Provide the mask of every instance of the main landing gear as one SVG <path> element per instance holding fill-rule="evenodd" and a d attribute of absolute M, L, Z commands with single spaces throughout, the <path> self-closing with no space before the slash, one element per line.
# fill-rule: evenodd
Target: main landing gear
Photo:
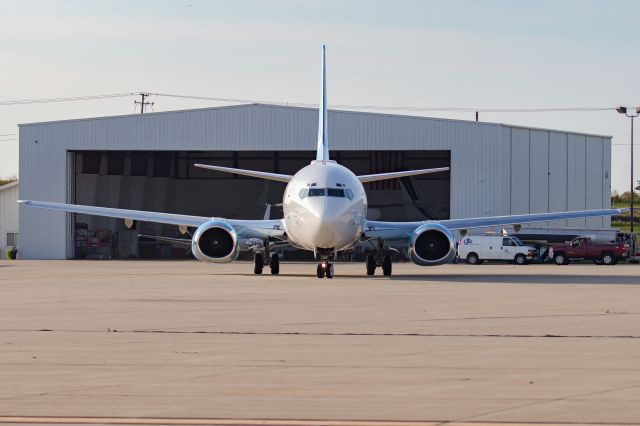
<path fill-rule="evenodd" d="M 323 278 L 325 277 L 330 279 L 334 277 L 334 265 L 327 260 L 325 260 L 318 264 L 317 269 L 317 277 L 319 278 Z"/>
<path fill-rule="evenodd" d="M 254 258 L 254 274 L 262 274 L 265 264 L 269 266 L 272 275 L 279 275 L 279 255 L 275 253 L 269 255 L 269 245 L 268 240 L 264 240 L 264 253 L 266 253 L 268 257 L 265 263 L 265 255 L 261 252 L 256 252 Z"/>
<path fill-rule="evenodd" d="M 392 257 L 388 250 L 385 254 L 384 244 L 384 240 L 378 239 L 378 246 L 374 254 L 367 255 L 366 260 L 366 272 L 368 276 L 373 276 L 377 267 L 381 267 L 384 276 L 392 276 Z"/>

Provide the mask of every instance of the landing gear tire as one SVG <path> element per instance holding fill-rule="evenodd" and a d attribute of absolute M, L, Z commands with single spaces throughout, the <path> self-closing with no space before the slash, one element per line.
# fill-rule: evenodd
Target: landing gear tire
<path fill-rule="evenodd" d="M 260 253 L 256 253 L 254 257 L 254 274 L 262 274 L 263 269 L 264 265 L 264 259 L 262 254 Z"/>
<path fill-rule="evenodd" d="M 271 257 L 270 264 L 270 268 L 272 276 L 273 275 L 278 275 L 279 273 L 279 255 L 275 252 Z"/>
<path fill-rule="evenodd" d="M 334 277 L 334 268 L 333 264 L 326 262 L 327 263 L 322 262 L 324 263 L 319 263 L 317 267 L 317 277 L 319 278 L 323 278 L 325 277 L 330 279 Z"/>
<path fill-rule="evenodd" d="M 515 264 L 520 265 L 525 265 L 526 263 L 526 257 L 522 254 L 517 254 L 514 259 Z"/>
<path fill-rule="evenodd" d="M 317 277 L 320 278 L 324 278 L 325 272 L 324 267 L 323 269 L 322 264 L 318 264 L 317 267 Z"/>
<path fill-rule="evenodd" d="M 375 274 L 376 266 L 377 268 L 375 256 L 371 254 L 368 254 L 366 258 L 366 271 L 367 275 L 371 276 Z"/>
<path fill-rule="evenodd" d="M 385 276 L 391 276 L 392 272 L 392 259 L 391 255 L 383 255 L 382 266 L 381 264 L 384 277 Z"/>
<path fill-rule="evenodd" d="M 325 274 L 326 278 L 331 279 L 334 277 L 334 265 L 329 263 L 329 265 L 328 263 L 325 270 Z"/>

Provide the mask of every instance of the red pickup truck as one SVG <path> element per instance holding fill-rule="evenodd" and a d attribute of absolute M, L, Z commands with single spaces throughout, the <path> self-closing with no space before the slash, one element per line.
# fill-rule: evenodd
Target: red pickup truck
<path fill-rule="evenodd" d="M 625 254 L 625 250 L 624 245 L 620 244 L 606 243 L 593 243 L 590 238 L 584 237 L 577 237 L 567 244 L 555 245 L 550 247 L 548 256 L 558 265 L 566 265 L 572 260 L 584 259 L 591 260 L 596 264 L 615 265 Z"/>

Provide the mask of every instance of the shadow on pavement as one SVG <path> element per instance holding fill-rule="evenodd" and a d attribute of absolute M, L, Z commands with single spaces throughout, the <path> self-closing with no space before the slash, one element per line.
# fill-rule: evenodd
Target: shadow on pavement
<path fill-rule="evenodd" d="M 388 279 L 401 281 L 405 280 L 435 282 L 477 283 L 516 284 L 535 284 L 546 285 L 551 284 L 592 285 L 596 284 L 603 285 L 640 285 L 640 276 L 598 276 L 576 275 L 550 274 L 524 274 L 474 274 L 420 275 L 393 275 Z"/>

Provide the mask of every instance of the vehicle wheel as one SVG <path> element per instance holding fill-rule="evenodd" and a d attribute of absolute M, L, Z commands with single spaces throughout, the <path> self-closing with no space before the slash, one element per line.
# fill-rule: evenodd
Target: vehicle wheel
<path fill-rule="evenodd" d="M 374 255 L 369 254 L 366 258 L 366 273 L 371 276 L 375 274 L 376 266 L 376 260 Z"/>
<path fill-rule="evenodd" d="M 271 257 L 270 264 L 271 274 L 274 275 L 278 275 L 279 273 L 279 256 L 276 252 Z"/>
<path fill-rule="evenodd" d="M 556 265 L 563 265 L 568 264 L 567 260 L 564 254 L 565 253 L 558 253 L 554 255 L 554 258 L 553 258 Z"/>
<path fill-rule="evenodd" d="M 615 261 L 615 257 L 613 254 L 609 253 L 603 253 L 601 260 L 604 265 L 613 265 Z"/>
<path fill-rule="evenodd" d="M 263 269 L 264 265 L 264 259 L 262 254 L 260 253 L 256 253 L 254 257 L 254 274 L 262 274 Z"/>
<path fill-rule="evenodd" d="M 514 262 L 518 265 L 525 265 L 526 263 L 526 257 L 522 254 L 517 254 L 514 259 Z"/>
<path fill-rule="evenodd" d="M 334 265 L 330 263 L 328 263 L 325 272 L 326 278 L 331 279 L 334 277 Z"/>
<path fill-rule="evenodd" d="M 318 264 L 317 267 L 317 277 L 320 278 L 324 278 L 325 272 L 324 267 L 323 269 L 322 264 Z"/>
<path fill-rule="evenodd" d="M 392 259 L 391 255 L 388 255 L 388 254 L 383 257 L 382 264 L 383 275 L 386 276 L 390 276 L 392 273 Z"/>
<path fill-rule="evenodd" d="M 466 258 L 466 262 L 471 265 L 476 265 L 480 263 L 480 260 L 477 254 L 475 253 L 469 253 Z"/>

